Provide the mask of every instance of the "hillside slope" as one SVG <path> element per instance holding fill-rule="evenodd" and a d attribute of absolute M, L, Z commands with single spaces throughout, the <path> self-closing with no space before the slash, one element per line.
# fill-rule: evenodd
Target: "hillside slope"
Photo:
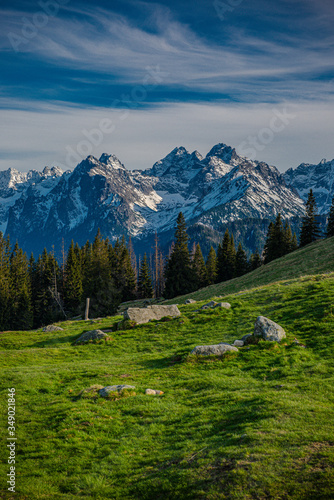
<path fill-rule="evenodd" d="M 241 277 L 204 288 L 193 293 L 177 297 L 165 302 L 168 303 L 182 303 L 185 299 L 190 298 L 201 300 L 246 290 L 265 285 L 279 281 L 292 279 L 304 276 L 334 272 L 334 237 L 315 242 L 294 252 L 272 262 L 256 270 Z"/>
<path fill-rule="evenodd" d="M 114 328 L 119 318 L 107 318 L 89 323 L 81 321 L 62 323 L 63 331 L 45 333 L 40 330 L 31 332 L 5 332 L 0 335 L 0 370 L 1 414 L 5 423 L 7 412 L 6 403 L 9 386 L 16 388 L 17 438 L 17 492 L 11 496 L 7 490 L 6 479 L 8 471 L 6 446 L 1 447 L 0 497 L 9 500 L 72 500 L 76 499 L 159 500 L 213 500 L 290 499 L 301 500 L 334 498 L 334 275 L 319 275 L 271 285 L 226 297 L 232 306 L 230 310 L 205 310 L 195 313 L 200 303 L 180 307 L 183 317 L 167 322 L 153 322 L 125 331 L 113 331 L 108 342 L 76 346 L 71 344 L 83 331 L 94 328 Z M 257 315 L 263 315 L 281 324 L 287 332 L 287 341 L 281 344 L 262 342 L 221 358 L 199 358 L 188 355 L 195 346 L 234 340 L 252 331 Z M 81 390 L 96 385 L 130 384 L 135 387 L 134 392 L 109 400 L 83 394 Z M 148 396 L 144 394 L 146 388 L 159 389 L 165 393 L 161 396 Z M 2 442 L 7 442 L 7 428 L 2 424 L 0 431 Z M 302 345 L 294 343 L 295 336 Z"/>

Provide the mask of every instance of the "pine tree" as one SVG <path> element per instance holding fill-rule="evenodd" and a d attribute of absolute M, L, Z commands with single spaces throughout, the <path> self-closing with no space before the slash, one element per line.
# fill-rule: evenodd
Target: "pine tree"
<path fill-rule="evenodd" d="M 331 206 L 328 219 L 326 234 L 326 238 L 333 237 L 334 235 L 334 197 L 333 197 Z"/>
<path fill-rule="evenodd" d="M 250 262 L 250 266 L 251 270 L 254 270 L 262 266 L 262 260 L 260 255 L 257 249 L 256 248 L 256 252 L 251 255 Z"/>
<path fill-rule="evenodd" d="M 305 215 L 303 219 L 301 231 L 300 242 L 300 248 L 314 241 L 320 237 L 319 223 L 317 219 L 317 207 L 315 198 L 311 189 L 308 195 L 308 198 L 306 204 L 306 210 Z"/>
<path fill-rule="evenodd" d="M 177 219 L 177 225 L 175 233 L 175 243 L 171 251 L 171 254 L 168 260 L 165 275 L 166 279 L 164 295 L 169 299 L 178 295 L 189 293 L 196 289 L 196 277 L 191 262 L 188 246 L 188 236 L 186 230 L 186 224 L 182 212 L 180 212 Z"/>
<path fill-rule="evenodd" d="M 11 255 L 10 242 L 9 237 L 4 238 L 2 232 L 0 232 L 0 329 L 4 330 L 9 329 L 10 325 L 9 323 L 10 319 L 8 313 L 10 301 L 10 253 Z"/>
<path fill-rule="evenodd" d="M 225 281 L 229 280 L 233 278 L 235 274 L 236 258 L 236 252 L 234 242 L 234 238 L 232 234 L 230 238 L 228 229 L 226 229 L 222 243 L 218 247 L 217 257 L 218 277 L 217 276 L 218 282 Z"/>
<path fill-rule="evenodd" d="M 28 267 L 28 261 L 26 255 L 18 245 L 18 243 L 16 243 L 10 258 L 10 295 L 9 316 L 10 328 L 14 330 L 27 330 L 31 329 L 33 322 L 33 313 L 31 301 L 31 296 L 30 279 Z"/>
<path fill-rule="evenodd" d="M 207 286 L 208 282 L 207 271 L 205 263 L 201 249 L 200 244 L 197 244 L 195 248 L 194 254 L 193 261 L 192 263 L 197 283 L 197 288 L 202 288 L 206 286 Z"/>
<path fill-rule="evenodd" d="M 139 298 L 152 298 L 153 294 L 153 290 L 152 283 L 151 273 L 146 254 L 145 252 L 139 271 L 138 288 L 138 294 Z"/>
<path fill-rule="evenodd" d="M 249 266 L 248 262 L 247 255 L 242 246 L 241 242 L 240 241 L 236 254 L 236 260 L 235 275 L 236 277 L 241 276 L 245 274 L 249 271 Z"/>
<path fill-rule="evenodd" d="M 206 267 L 208 280 L 208 284 L 210 285 L 216 283 L 217 277 L 217 258 L 216 253 L 213 247 L 211 246 L 206 263 Z"/>
<path fill-rule="evenodd" d="M 64 296 L 65 307 L 70 310 L 74 314 L 78 314 L 82 306 L 83 294 L 83 279 L 81 266 L 80 251 L 79 246 L 74 247 L 73 239 L 68 251 L 64 271 L 63 298 Z"/>

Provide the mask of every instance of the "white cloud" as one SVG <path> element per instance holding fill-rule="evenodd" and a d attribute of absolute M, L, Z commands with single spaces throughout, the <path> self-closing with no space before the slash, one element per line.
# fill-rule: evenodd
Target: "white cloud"
<path fill-rule="evenodd" d="M 224 142 L 235 147 L 239 146 L 251 136 L 257 136 L 265 128 L 269 128 L 273 114 L 273 106 L 266 104 L 259 105 L 189 104 L 175 104 L 148 110 L 131 111 L 125 120 L 121 120 L 122 113 L 111 109 L 92 108 L 84 109 L 43 105 L 43 110 L 36 111 L 7 109 L 2 111 L 3 124 L 0 130 L 0 170 L 12 167 L 22 170 L 35 169 L 40 170 L 46 165 L 57 164 L 67 168 L 75 165 L 66 163 L 67 147 L 77 151 L 79 144 L 87 139 L 82 131 L 90 132 L 100 126 L 101 120 L 107 119 L 113 122 L 115 129 L 112 133 L 104 133 L 101 144 L 95 146 L 91 145 L 91 154 L 98 156 L 104 152 L 113 153 L 129 168 L 149 168 L 156 161 L 171 151 L 174 147 L 183 145 L 190 150 L 198 149 L 202 154 L 206 154 L 213 145 L 219 142 Z M 272 141 L 258 152 L 256 158 L 275 165 L 282 171 L 291 166 L 295 167 L 302 162 L 318 163 L 324 156 L 331 160 L 334 156 L 332 133 L 334 102 L 319 104 L 294 102 L 287 105 L 295 116 L 283 130 L 274 134 Z M 275 104 L 275 108 L 282 111 L 287 103 Z"/>

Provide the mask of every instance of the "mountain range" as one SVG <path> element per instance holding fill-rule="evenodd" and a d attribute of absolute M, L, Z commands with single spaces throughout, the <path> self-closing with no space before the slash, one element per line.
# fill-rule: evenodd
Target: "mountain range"
<path fill-rule="evenodd" d="M 317 165 L 303 164 L 282 174 L 273 166 L 239 156 L 233 148 L 224 144 L 216 144 L 204 158 L 198 151 L 190 153 L 183 147 L 178 147 L 147 170 L 128 170 L 115 155 L 104 154 L 98 159 L 90 155 L 72 171 L 63 172 L 59 167 L 45 167 L 43 171 L 31 170 L 22 174 L 14 169 L 0 172 L 0 231 L 11 236 L 11 241 L 17 241 L 28 252 L 39 252 L 45 247 L 60 250 L 63 238 L 66 247 L 72 239 L 80 244 L 93 239 L 98 229 L 112 241 L 123 235 L 130 236 L 140 250 L 152 242 L 152 237 L 156 231 L 164 246 L 170 244 L 177 215 L 180 211 L 184 213 L 192 238 L 199 242 L 205 238 L 216 244 L 227 226 L 236 232 L 236 239 L 241 241 L 250 251 L 262 245 L 268 224 L 280 211 L 284 219 L 299 221 L 305 210 L 304 202 L 311 187 L 314 191 L 320 214 L 328 214 L 334 189 L 334 160 L 330 162 L 323 160 Z"/>

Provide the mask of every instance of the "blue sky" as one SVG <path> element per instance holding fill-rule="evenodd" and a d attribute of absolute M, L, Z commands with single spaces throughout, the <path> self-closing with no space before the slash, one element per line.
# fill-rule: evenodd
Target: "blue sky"
<path fill-rule="evenodd" d="M 11 0 L 3 2 L 0 12 L 0 55 L 1 61 L 0 114 L 0 170 L 12 167 L 22 170 L 56 164 L 71 169 L 87 152 L 98 156 L 103 152 L 115 153 L 129 168 L 147 168 L 177 145 L 206 154 L 215 143 L 224 142 L 235 147 L 239 153 L 274 164 L 281 170 L 304 162 L 317 163 L 324 157 L 333 159 L 334 33 L 334 6 L 331 0 L 271 0 L 159 1 L 109 1 L 41 0 L 36 2 Z"/>

